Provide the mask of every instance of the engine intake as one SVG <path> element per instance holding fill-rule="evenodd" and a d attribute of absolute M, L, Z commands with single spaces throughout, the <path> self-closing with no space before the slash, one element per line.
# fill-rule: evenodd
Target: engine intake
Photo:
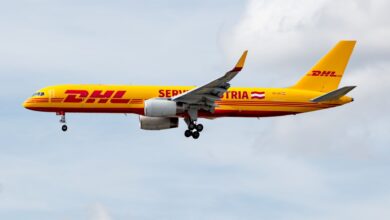
<path fill-rule="evenodd" d="M 179 119 L 176 117 L 152 117 L 144 116 L 140 115 L 139 118 L 140 124 L 140 128 L 146 130 L 160 130 L 173 128 L 177 128 L 179 123 Z"/>
<path fill-rule="evenodd" d="M 165 99 L 150 99 L 145 101 L 144 106 L 144 112 L 145 116 L 154 117 L 173 117 L 177 115 L 179 113 L 183 113 L 184 111 L 182 107 L 178 106 L 178 104 L 174 101 L 169 100 Z"/>

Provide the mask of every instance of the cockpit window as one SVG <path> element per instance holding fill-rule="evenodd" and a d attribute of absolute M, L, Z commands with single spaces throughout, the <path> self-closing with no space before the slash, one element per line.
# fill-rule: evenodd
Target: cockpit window
<path fill-rule="evenodd" d="M 44 96 L 44 92 L 35 92 L 32 96 L 34 97 L 35 96 Z"/>

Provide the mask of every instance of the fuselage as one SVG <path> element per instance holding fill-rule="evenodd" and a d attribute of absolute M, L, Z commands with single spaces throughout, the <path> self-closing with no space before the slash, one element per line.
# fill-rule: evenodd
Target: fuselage
<path fill-rule="evenodd" d="M 39 90 L 31 97 L 24 102 L 23 106 L 28 109 L 38 111 L 62 113 L 74 112 L 83 113 L 131 113 L 144 115 L 144 101 L 153 98 L 169 98 L 180 94 L 195 88 L 192 86 L 140 86 L 118 85 L 57 85 L 43 88 Z M 295 114 L 334 107 L 351 102 L 352 98 L 344 96 L 338 100 L 318 103 L 309 101 L 324 94 L 325 93 L 315 91 L 287 88 L 249 88 L 231 87 L 223 96 L 221 100 L 215 102 L 217 106 L 214 112 L 200 111 L 198 116 L 205 118 L 228 117 L 265 117 Z"/>
<path fill-rule="evenodd" d="M 248 51 L 244 51 L 240 58 L 234 67 L 223 75 L 203 85 L 197 86 L 140 86 L 118 85 L 58 85 L 46 87 L 39 90 L 24 102 L 24 107 L 31 110 L 49 112 L 54 112 L 61 117 L 62 130 L 67 131 L 65 114 L 70 112 L 77 113 L 130 113 L 139 114 L 140 128 L 146 130 L 161 130 L 179 127 L 179 118 L 183 118 L 188 128 L 184 133 L 185 137 L 199 138 L 200 134 L 204 128 L 202 124 L 198 122 L 198 118 L 239 117 L 269 117 L 296 114 L 336 107 L 354 101 L 349 97 L 345 95 L 357 86 L 346 86 L 338 88 L 356 41 L 340 41 L 308 71 L 301 78 L 297 83 L 290 87 L 284 88 L 253 88 L 231 87 L 231 81 L 243 68 Z"/>

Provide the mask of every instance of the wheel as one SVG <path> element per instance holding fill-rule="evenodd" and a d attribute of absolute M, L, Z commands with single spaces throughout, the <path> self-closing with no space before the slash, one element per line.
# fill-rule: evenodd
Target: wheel
<path fill-rule="evenodd" d="M 63 132 L 67 131 L 68 128 L 67 125 L 62 125 L 62 131 L 65 131 Z"/>
<path fill-rule="evenodd" d="M 200 135 L 201 134 L 197 131 L 195 131 L 192 133 L 192 137 L 195 139 L 198 139 Z"/>
<path fill-rule="evenodd" d="M 191 122 L 188 126 L 188 129 L 191 130 L 195 129 L 195 124 Z"/>
<path fill-rule="evenodd" d="M 204 128 L 202 124 L 197 124 L 196 126 L 196 130 L 199 132 L 201 132 L 203 129 Z"/>
<path fill-rule="evenodd" d="M 184 134 L 186 136 L 184 137 L 188 137 L 192 136 L 192 131 L 190 130 L 186 130 Z"/>

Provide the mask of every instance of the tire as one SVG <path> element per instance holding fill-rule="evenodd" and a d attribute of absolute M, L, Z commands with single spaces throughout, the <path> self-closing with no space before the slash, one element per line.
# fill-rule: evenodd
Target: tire
<path fill-rule="evenodd" d="M 67 125 L 62 125 L 62 131 L 65 131 L 63 132 L 67 131 L 68 128 Z"/>
<path fill-rule="evenodd" d="M 202 124 L 197 124 L 196 126 L 196 130 L 199 132 L 203 131 L 203 127 L 204 128 Z"/>
<path fill-rule="evenodd" d="M 188 126 L 188 129 L 191 130 L 195 129 L 195 127 L 196 127 L 194 123 L 190 123 Z"/>
<path fill-rule="evenodd" d="M 192 136 L 194 139 L 198 139 L 200 135 L 201 134 L 197 131 L 193 131 L 195 132 L 192 132 Z"/>
<path fill-rule="evenodd" d="M 185 137 L 187 137 L 187 138 L 191 136 L 192 136 L 192 131 L 188 130 L 187 129 L 184 133 Z"/>

